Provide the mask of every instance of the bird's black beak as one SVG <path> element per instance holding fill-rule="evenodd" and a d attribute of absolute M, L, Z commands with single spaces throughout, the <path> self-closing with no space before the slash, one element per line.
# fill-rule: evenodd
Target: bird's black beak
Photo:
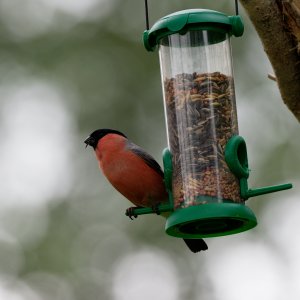
<path fill-rule="evenodd" d="M 88 145 L 89 146 L 90 146 L 94 148 L 95 150 L 96 146 L 96 140 L 92 137 L 91 136 L 87 137 L 84 141 L 85 145 L 86 143 L 86 149 Z"/>

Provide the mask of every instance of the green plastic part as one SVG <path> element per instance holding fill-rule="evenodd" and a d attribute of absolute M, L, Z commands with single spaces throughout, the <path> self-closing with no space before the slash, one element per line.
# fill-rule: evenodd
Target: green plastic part
<path fill-rule="evenodd" d="M 163 151 L 163 160 L 164 172 L 164 176 L 165 184 L 167 191 L 172 191 L 172 168 L 173 170 L 172 163 L 172 155 L 169 149 L 167 148 L 166 147 Z"/>
<path fill-rule="evenodd" d="M 222 236 L 239 233 L 251 229 L 257 225 L 257 220 L 252 210 L 243 204 L 235 203 L 210 203 L 208 204 L 198 205 L 176 210 L 171 214 L 167 220 L 165 228 L 167 234 L 181 238 L 202 238 Z"/>
<path fill-rule="evenodd" d="M 293 185 L 289 183 L 285 184 L 282 184 L 274 186 L 262 187 L 263 188 L 249 189 L 247 192 L 247 194 L 248 198 L 257 196 L 270 193 L 281 191 L 285 190 L 290 189 L 294 186 Z"/>
<path fill-rule="evenodd" d="M 229 168 L 235 176 L 239 179 L 240 183 L 240 189 L 241 197 L 246 200 L 251 197 L 257 196 L 261 195 L 280 191 L 292 188 L 292 184 L 288 183 L 289 184 L 284 184 L 253 189 L 249 189 L 247 180 L 249 176 L 248 159 L 247 154 L 247 150 L 245 141 L 242 136 L 234 135 L 227 143 L 225 149 L 225 160 Z"/>
<path fill-rule="evenodd" d="M 248 193 L 249 189 L 248 188 L 248 182 L 246 177 L 241 177 L 240 179 L 239 177 L 240 187 L 240 194 L 243 199 L 246 200 L 249 198 Z"/>
<path fill-rule="evenodd" d="M 188 10 L 183 10 L 166 16 L 157 21 L 152 27 L 151 29 L 144 31 L 143 40 L 145 48 L 149 51 L 153 51 L 161 39 L 166 36 L 177 33 L 184 34 L 189 30 L 203 30 L 224 32 L 237 37 L 242 36 L 244 29 L 243 21 L 239 15 L 235 16 L 228 16 L 218 11 L 203 9 L 190 9 Z"/>
<path fill-rule="evenodd" d="M 239 178 L 248 178 L 249 176 L 248 160 L 247 155 L 247 150 L 245 141 L 242 136 L 235 135 L 228 141 L 225 150 L 225 159 L 231 171 Z"/>
<path fill-rule="evenodd" d="M 164 178 L 166 189 L 168 193 L 170 210 L 168 211 L 173 211 L 174 209 L 174 204 L 172 190 L 172 174 L 173 170 L 172 161 L 172 155 L 169 149 L 167 148 L 166 147 L 163 151 L 163 158 L 164 174 Z"/>

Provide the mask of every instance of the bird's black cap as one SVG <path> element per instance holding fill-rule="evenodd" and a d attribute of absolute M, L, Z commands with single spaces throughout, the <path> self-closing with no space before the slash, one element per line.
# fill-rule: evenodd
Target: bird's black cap
<path fill-rule="evenodd" d="M 89 145 L 95 149 L 97 146 L 99 140 L 108 134 L 115 134 L 123 136 L 123 137 L 127 138 L 122 132 L 112 129 L 98 129 L 91 133 L 84 141 L 85 145 L 86 143 L 86 147 Z"/>

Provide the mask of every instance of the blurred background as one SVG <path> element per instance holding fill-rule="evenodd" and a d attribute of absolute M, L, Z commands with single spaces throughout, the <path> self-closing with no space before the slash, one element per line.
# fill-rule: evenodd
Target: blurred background
<path fill-rule="evenodd" d="M 249 186 L 255 187 L 290 182 L 294 183 L 294 189 L 253 199 L 247 202 L 257 216 L 259 224 L 255 229 L 241 234 L 207 240 L 209 251 L 195 255 L 189 252 L 181 240 L 167 236 L 164 232 L 164 219 L 149 214 L 132 221 L 123 214 L 130 203 L 114 190 L 99 171 L 92 149 L 85 149 L 83 141 L 92 130 L 103 127 L 119 129 L 154 156 L 162 164 L 161 153 L 167 144 L 158 57 L 158 53 L 149 53 L 143 47 L 141 37 L 145 27 L 144 0 L 0 0 L 0 139 L 0 299 L 21 300 L 91 300 L 95 299 L 116 300 L 131 299 L 158 300 L 203 299 L 216 300 L 259 299 L 263 300 L 300 299 L 300 229 L 299 174 L 300 156 L 299 124 L 283 103 L 275 82 L 266 78 L 272 69 L 264 52 L 261 43 L 244 11 L 240 8 L 246 27 L 243 37 L 232 40 L 238 113 L 240 134 L 246 138 L 251 171 Z M 234 1 L 161 1 L 149 0 L 150 25 L 166 14 L 186 8 L 208 8 L 234 14 Z"/>

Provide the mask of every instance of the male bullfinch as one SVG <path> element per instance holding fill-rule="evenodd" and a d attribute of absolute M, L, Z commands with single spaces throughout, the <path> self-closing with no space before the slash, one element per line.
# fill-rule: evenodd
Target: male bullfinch
<path fill-rule="evenodd" d="M 124 134 L 116 130 L 110 129 L 100 129 L 91 133 L 89 137 L 83 142 L 87 145 L 93 147 L 101 170 L 108 180 L 118 191 L 135 205 L 139 207 L 154 207 L 160 204 L 168 201 L 168 195 L 164 183 L 164 175 L 162 169 L 152 156 L 147 153 L 140 147 L 131 142 Z M 208 248 L 203 239 L 183 239 L 191 251 L 195 253 Z"/>

